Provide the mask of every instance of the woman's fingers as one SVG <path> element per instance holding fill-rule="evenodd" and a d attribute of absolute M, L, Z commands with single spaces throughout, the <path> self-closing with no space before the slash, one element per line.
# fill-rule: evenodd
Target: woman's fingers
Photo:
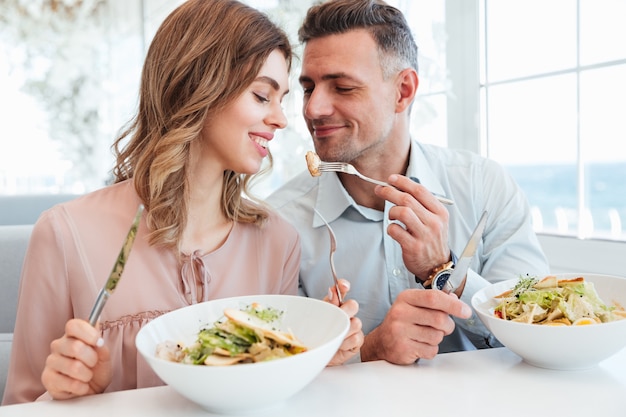
<path fill-rule="evenodd" d="M 333 304 L 339 306 L 339 298 L 337 295 L 337 286 L 333 285 L 329 287 L 328 293 L 324 300 Z M 339 286 L 339 290 L 341 294 L 341 299 L 345 301 L 346 295 L 349 291 L 350 287 L 350 282 L 344 279 L 338 279 Z"/>
<path fill-rule="evenodd" d="M 111 380 L 110 350 L 104 345 L 99 331 L 84 320 L 78 319 L 73 319 L 66 322 L 65 333 L 62 337 L 51 342 L 51 352 L 46 360 L 46 364 L 41 377 L 42 382 L 51 396 L 56 399 L 65 399 L 103 391 Z"/>

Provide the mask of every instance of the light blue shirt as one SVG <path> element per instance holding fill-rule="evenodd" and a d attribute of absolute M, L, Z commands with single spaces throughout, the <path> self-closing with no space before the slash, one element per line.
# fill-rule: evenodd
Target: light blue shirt
<path fill-rule="evenodd" d="M 351 288 L 348 297 L 357 300 L 364 333 L 368 333 L 380 324 L 399 293 L 410 288 L 423 288 L 404 264 L 400 245 L 386 233 L 389 222 L 389 209 L 393 206 L 388 201 L 383 212 L 357 205 L 334 173 L 327 172 L 318 177 L 313 177 L 305 170 L 270 196 L 267 201 L 295 226 L 301 237 L 302 252 L 300 278 L 300 294 L 321 299 L 327 294 L 332 282 L 329 260 L 329 235 L 321 219 L 313 211 L 314 206 L 330 224 L 337 238 L 337 249 L 334 257 L 338 276 L 350 280 Z M 481 243 L 471 263 L 462 300 L 469 304 L 474 293 L 488 284 L 528 274 L 541 277 L 549 273 L 549 265 L 532 228 L 529 206 L 525 196 L 508 173 L 498 164 L 473 153 L 418 143 L 414 141 L 411 146 L 409 166 L 406 175 L 418 181 L 433 192 L 454 200 L 454 205 L 449 206 L 449 246 L 457 256 L 462 252 L 483 211 L 488 210 L 488 219 Z M 454 333 L 446 337 L 440 346 L 440 353 L 501 345 L 493 337 L 474 314 L 469 320 L 455 319 L 457 326 Z"/>

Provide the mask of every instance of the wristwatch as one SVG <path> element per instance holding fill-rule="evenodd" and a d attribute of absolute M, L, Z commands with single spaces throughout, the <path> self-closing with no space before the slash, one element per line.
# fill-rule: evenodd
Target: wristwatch
<path fill-rule="evenodd" d="M 427 280 L 423 281 L 416 277 L 416 281 L 424 286 L 424 288 L 429 289 L 436 288 L 440 290 L 444 288 L 457 262 L 457 258 L 455 254 L 451 251 L 451 260 L 445 263 L 434 268 L 429 276 Z"/>

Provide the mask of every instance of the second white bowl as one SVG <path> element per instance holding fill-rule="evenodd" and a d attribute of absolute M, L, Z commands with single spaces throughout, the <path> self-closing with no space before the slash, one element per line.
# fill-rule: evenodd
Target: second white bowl
<path fill-rule="evenodd" d="M 498 283 L 482 289 L 473 296 L 471 304 L 487 328 L 509 349 L 523 358 L 526 363 L 543 368 L 563 370 L 577 370 L 591 368 L 626 347 L 626 319 L 607 323 L 578 326 L 546 326 L 508 321 L 494 316 L 494 307 L 499 303 L 494 297 L 513 287 L 518 280 L 514 279 Z M 567 279 L 582 276 L 587 281 L 593 283 L 601 299 L 608 305 L 619 304 L 626 307 L 626 278 L 606 275 L 583 273 L 585 274 L 555 274 L 560 279 Z"/>

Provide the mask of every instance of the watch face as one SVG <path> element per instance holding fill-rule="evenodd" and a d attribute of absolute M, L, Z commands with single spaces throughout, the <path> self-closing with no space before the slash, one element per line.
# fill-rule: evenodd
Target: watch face
<path fill-rule="evenodd" d="M 446 272 L 438 275 L 433 281 L 431 285 L 431 288 L 435 288 L 441 290 L 444 288 L 447 282 L 450 277 L 450 272 Z"/>

